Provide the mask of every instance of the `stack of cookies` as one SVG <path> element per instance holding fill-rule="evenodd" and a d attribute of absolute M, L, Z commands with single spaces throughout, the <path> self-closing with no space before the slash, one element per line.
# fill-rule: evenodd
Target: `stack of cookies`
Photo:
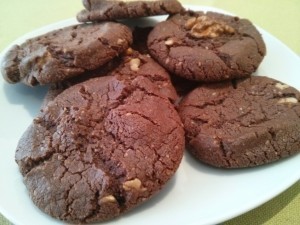
<path fill-rule="evenodd" d="M 72 223 L 87 223 L 103 221 L 117 217 L 140 204 L 159 192 L 175 173 L 180 164 L 185 148 L 203 163 L 222 168 L 237 168 L 259 166 L 300 152 L 300 93 L 295 89 L 279 81 L 263 76 L 252 76 L 266 55 L 266 47 L 260 34 L 249 20 L 213 12 L 195 12 L 184 9 L 177 0 L 130 1 L 96 0 L 83 0 L 84 9 L 77 16 L 79 24 L 53 31 L 12 47 L 5 55 L 1 70 L 5 80 L 10 83 L 21 82 L 28 86 L 46 85 L 50 87 L 39 114 L 25 132 L 19 142 L 15 157 L 31 199 L 42 210 L 53 217 Z M 124 22 L 129 19 L 168 14 L 169 18 L 150 28 L 127 27 Z"/>

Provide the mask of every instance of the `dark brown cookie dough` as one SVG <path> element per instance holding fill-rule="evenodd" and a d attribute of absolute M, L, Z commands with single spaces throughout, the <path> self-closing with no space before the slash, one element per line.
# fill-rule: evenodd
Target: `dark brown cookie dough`
<path fill-rule="evenodd" d="M 51 101 L 47 105 L 24 134 L 18 145 L 16 153 L 16 160 L 24 178 L 24 182 L 34 203 L 42 210 L 52 216 L 68 222 L 83 223 L 101 221 L 113 218 L 131 209 L 140 203 L 145 201 L 159 191 L 177 170 L 183 154 L 184 144 L 184 133 L 182 124 L 174 107 L 167 98 L 159 94 L 148 78 L 141 76 L 126 79 L 119 76 L 108 76 L 95 78 L 68 88 Z"/>
<path fill-rule="evenodd" d="M 132 18 L 152 16 L 158 15 L 171 14 L 175 14 L 181 12 L 183 9 L 180 3 L 176 0 L 145 0 L 141 1 L 133 0 L 87 0 L 83 0 L 83 4 L 86 8 L 77 14 L 77 19 L 79 22 L 98 21 L 104 21 L 111 20 Z"/>
<path fill-rule="evenodd" d="M 151 55 L 162 65 L 170 71 L 170 72 L 188 79 L 209 82 L 221 81 L 236 78 L 248 77 L 256 70 L 266 53 L 265 45 L 260 34 L 252 24 L 248 20 L 212 12 L 205 13 L 188 11 L 184 13 L 175 15 L 166 21 L 157 24 L 149 35 L 148 40 L 148 47 Z"/>
<path fill-rule="evenodd" d="M 106 63 L 126 50 L 132 41 L 132 35 L 130 29 L 124 25 L 112 22 L 105 22 L 101 23 L 76 25 L 53 31 L 41 36 L 28 40 L 20 46 L 13 46 L 10 50 L 4 57 L 2 64 L 2 73 L 5 80 L 11 83 L 23 82 L 28 85 L 46 84 L 58 82 L 83 73 L 89 70 L 93 70 Z"/>
<path fill-rule="evenodd" d="M 169 75 L 167 71 L 157 63 L 148 55 L 144 55 L 140 53 L 129 48 L 126 55 L 122 59 L 120 65 L 115 69 L 111 71 L 108 75 L 117 76 L 123 79 L 130 79 L 130 80 L 141 77 L 146 80 L 146 83 L 141 82 L 139 85 L 143 85 L 145 90 L 147 90 L 150 83 L 151 83 L 151 89 L 155 90 L 157 95 L 160 95 L 168 99 L 173 103 L 178 100 L 178 94 L 177 96 L 176 91 L 173 86 Z"/>
<path fill-rule="evenodd" d="M 265 77 L 251 76 L 253 77 L 233 82 L 227 82 L 204 85 L 196 89 L 184 98 L 179 107 L 179 113 L 184 124 L 189 151 L 201 161 L 214 166 L 227 168 L 250 167 L 260 165 L 275 161 L 294 154 L 300 152 L 300 95 L 297 90 L 287 85 L 273 79 Z"/>
<path fill-rule="evenodd" d="M 56 85 L 55 85 L 54 89 L 59 88 L 67 88 L 73 85 L 87 80 L 92 78 L 104 76 L 116 76 L 122 79 L 127 79 L 131 80 L 140 76 L 146 79 L 148 84 L 151 84 L 151 88 L 157 92 L 157 94 L 161 95 L 169 99 L 173 103 L 178 100 L 178 96 L 173 86 L 169 75 L 167 71 L 156 62 L 148 55 L 141 54 L 138 52 L 130 48 L 128 48 L 124 54 L 120 57 L 116 58 L 100 68 L 94 71 L 87 72 L 81 76 L 69 79 Z"/>

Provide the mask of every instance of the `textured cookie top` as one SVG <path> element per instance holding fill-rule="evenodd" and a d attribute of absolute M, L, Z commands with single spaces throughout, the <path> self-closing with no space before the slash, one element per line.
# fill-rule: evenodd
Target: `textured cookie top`
<path fill-rule="evenodd" d="M 11 48 L 4 57 L 2 64 L 2 73 L 5 80 L 11 83 L 22 82 L 28 85 L 32 85 L 54 83 L 79 75 L 86 71 L 95 69 L 117 56 L 128 48 L 132 41 L 132 35 L 130 29 L 124 25 L 112 22 L 105 22 L 101 23 L 76 25 L 53 31 L 41 36 L 28 40 L 20 46 L 16 45 Z"/>
<path fill-rule="evenodd" d="M 182 158 L 184 146 L 184 132 L 179 116 L 169 100 L 159 95 L 147 85 L 146 77 L 137 77 L 131 80 L 121 80 L 116 77 L 106 76 L 108 77 L 95 78 L 68 88 L 60 94 L 44 108 L 41 115 L 37 117 L 19 142 L 16 154 L 16 159 L 31 197 L 35 204 L 44 211 L 52 216 L 66 221 L 82 223 L 100 221 L 115 217 L 149 198 L 160 189 L 167 182 L 177 169 Z"/>
<path fill-rule="evenodd" d="M 222 167 L 242 167 L 255 166 L 274 161 L 293 154 L 300 151 L 300 93 L 295 89 L 285 84 L 270 78 L 253 76 L 253 77 L 235 82 L 225 82 L 216 84 L 204 85 L 196 89 L 186 96 L 181 103 L 179 109 L 179 113 L 183 121 L 186 132 L 187 141 L 190 146 L 189 150 L 200 160 L 215 166 Z"/>
<path fill-rule="evenodd" d="M 153 91 L 155 91 L 157 95 L 164 97 L 174 103 L 178 98 L 176 91 L 173 86 L 169 75 L 167 71 L 157 63 L 148 55 L 144 55 L 137 52 L 131 49 L 127 49 L 127 54 L 123 57 L 119 67 L 110 72 L 108 75 L 116 76 L 121 77 L 121 79 L 133 80 L 134 79 L 140 77 L 146 78 L 147 82 L 143 84 L 142 82 L 138 85 L 143 85 L 145 90 L 149 89 L 150 86 Z"/>
<path fill-rule="evenodd" d="M 179 98 L 173 86 L 169 75 L 167 71 L 156 62 L 148 55 L 142 54 L 130 48 L 128 48 L 125 53 L 121 56 L 113 60 L 101 67 L 96 70 L 87 72 L 81 76 L 69 79 L 65 81 L 55 85 L 51 92 L 53 91 L 57 93 L 73 85 L 87 80 L 92 78 L 104 76 L 115 76 L 123 80 L 131 81 L 135 79 L 140 79 L 147 82 L 145 84 L 141 83 L 140 85 L 144 85 L 146 90 L 147 89 L 151 88 L 156 94 L 169 100 L 173 103 L 176 102 Z"/>
<path fill-rule="evenodd" d="M 178 13 L 183 10 L 181 4 L 176 0 L 145 0 L 141 1 L 133 0 L 83 0 L 83 4 L 86 9 L 83 10 L 77 14 L 77 20 L 81 22 L 96 21 L 102 21 L 120 19 L 133 18 L 150 16 L 168 14 L 174 14 Z"/>
<path fill-rule="evenodd" d="M 212 12 L 202 13 L 204 12 L 193 12 L 189 11 L 187 12 L 175 15 L 166 21 L 157 24 L 149 35 L 148 40 L 148 47 L 151 55 L 158 60 L 160 64 L 176 75 L 184 77 L 188 79 L 209 82 L 226 80 L 234 78 L 239 78 L 248 76 L 255 71 L 262 60 L 266 52 L 265 45 L 261 36 L 254 26 L 248 20 Z"/>

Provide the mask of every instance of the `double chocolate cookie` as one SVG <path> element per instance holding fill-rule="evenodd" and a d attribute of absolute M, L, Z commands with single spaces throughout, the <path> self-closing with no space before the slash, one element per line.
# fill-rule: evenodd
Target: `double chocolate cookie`
<path fill-rule="evenodd" d="M 258 67 L 266 53 L 265 45 L 260 34 L 250 21 L 227 15 L 211 12 L 196 12 L 188 11 L 188 12 L 177 14 L 167 20 L 157 24 L 149 35 L 148 40 L 148 47 L 151 55 L 162 65 L 172 73 L 191 80 L 195 80 L 207 82 L 213 82 L 246 77 L 250 76 Z"/>
<path fill-rule="evenodd" d="M 188 150 L 197 158 L 201 161 L 214 166 L 227 168 L 250 167 L 269 163 L 294 154 L 300 151 L 300 93 L 295 89 L 278 81 L 265 77 L 252 76 L 253 77 L 233 82 L 227 82 L 203 85 L 194 90 L 184 98 L 179 107 L 179 113 L 184 124 L 188 146 Z"/>
<path fill-rule="evenodd" d="M 121 19 L 133 18 L 150 16 L 159 15 L 170 14 L 174 14 L 178 13 L 183 10 L 182 5 L 176 0 L 145 0 L 141 1 L 133 0 L 83 0 L 83 5 L 86 8 L 77 14 L 77 18 L 79 22 L 98 21 L 103 21 Z"/>
<path fill-rule="evenodd" d="M 76 25 L 53 31 L 41 36 L 28 40 L 20 46 L 16 45 L 11 48 L 4 57 L 2 64 L 2 74 L 5 80 L 12 83 L 22 82 L 31 86 L 39 84 L 45 84 L 58 82 L 83 73 L 86 71 L 95 69 L 106 63 L 126 50 L 132 41 L 132 35 L 130 29 L 124 25 L 112 22 L 104 22 L 102 23 L 86 24 Z"/>
<path fill-rule="evenodd" d="M 52 216 L 68 222 L 85 223 L 101 221 L 116 217 L 148 199 L 161 189 L 177 170 L 183 154 L 184 144 L 184 131 L 179 116 L 167 97 L 162 96 L 150 78 L 140 76 L 125 79 L 120 76 L 108 76 L 92 79 L 75 85 L 65 90 L 57 96 L 44 107 L 41 114 L 36 118 L 20 140 L 16 153 L 16 160 L 24 178 L 24 182 L 34 203 L 42 210 Z"/>

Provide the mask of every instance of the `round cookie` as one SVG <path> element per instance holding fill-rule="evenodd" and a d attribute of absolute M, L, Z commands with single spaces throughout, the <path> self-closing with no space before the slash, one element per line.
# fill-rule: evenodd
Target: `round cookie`
<path fill-rule="evenodd" d="M 184 130 L 178 114 L 168 99 L 158 94 L 155 85 L 146 82 L 146 78 L 141 76 L 131 79 L 122 79 L 115 76 L 104 76 L 106 77 L 95 78 L 68 88 L 51 101 L 47 105 L 24 134 L 18 145 L 16 153 L 16 161 L 24 178 L 24 182 L 34 203 L 42 210 L 55 218 L 74 223 L 87 223 L 107 220 L 118 216 L 150 198 L 161 189 L 176 171 L 183 156 L 184 142 Z M 147 88 L 143 85 L 147 83 Z"/>
<path fill-rule="evenodd" d="M 276 80 L 266 77 L 253 76 L 250 78 L 243 79 L 235 82 L 227 82 L 203 85 L 194 90 L 184 98 L 179 107 L 179 113 L 185 127 L 188 149 L 196 158 L 205 163 L 218 167 L 230 168 L 251 167 L 269 163 L 300 152 L 300 93 L 295 89 Z"/>
<path fill-rule="evenodd" d="M 148 37 L 148 46 L 150 54 L 162 65 L 172 73 L 188 79 L 206 82 L 213 82 L 246 77 L 252 74 L 258 67 L 266 53 L 266 48 L 263 40 L 260 34 L 250 21 L 227 15 L 211 12 L 196 12 L 188 11 L 183 13 L 174 15 L 171 18 L 156 25 Z"/>
<path fill-rule="evenodd" d="M 77 19 L 79 22 L 98 21 L 104 21 L 111 20 L 132 18 L 152 16 L 159 15 L 170 14 L 174 14 L 178 13 L 184 9 L 177 0 L 142 0 L 144 1 L 131 0 L 83 0 L 83 4 L 86 9 L 80 11 L 77 15 Z"/>
<path fill-rule="evenodd" d="M 105 22 L 101 23 L 74 25 L 50 32 L 41 36 L 31 39 L 20 45 L 13 46 L 6 54 L 2 62 L 2 74 L 5 80 L 12 83 L 22 82 L 31 86 L 39 84 L 45 84 L 58 82 L 81 74 L 86 71 L 93 70 L 99 67 L 125 51 L 132 42 L 132 36 L 131 31 L 127 26 L 112 22 Z"/>

